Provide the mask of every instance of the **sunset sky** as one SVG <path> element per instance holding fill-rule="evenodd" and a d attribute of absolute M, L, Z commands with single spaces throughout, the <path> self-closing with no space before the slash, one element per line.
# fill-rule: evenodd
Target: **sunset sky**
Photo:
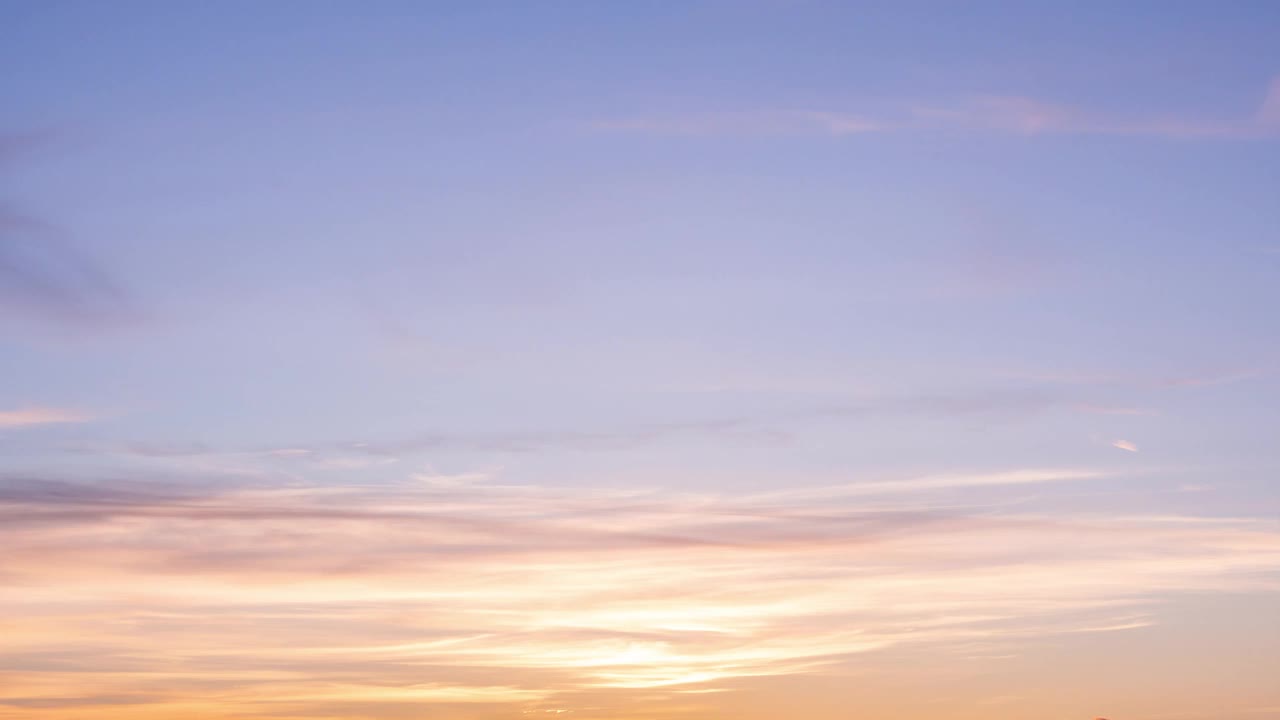
<path fill-rule="evenodd" d="M 522 2 L 177 2 L 0 0 L 0 720 L 992 720 L 1280 720 L 1280 2 L 825 2 L 817 0 Z"/>

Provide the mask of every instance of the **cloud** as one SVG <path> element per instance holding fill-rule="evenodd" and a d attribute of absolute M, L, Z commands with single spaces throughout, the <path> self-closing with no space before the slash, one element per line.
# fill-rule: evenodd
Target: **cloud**
<path fill-rule="evenodd" d="M 0 313 L 20 318 L 67 326 L 98 327 L 128 323 L 137 318 L 129 297 L 114 279 L 91 255 L 75 245 L 49 224 L 13 211 L 0 202 Z M 45 136 L 40 134 L 0 136 L 0 165 L 26 150 L 45 141 Z"/>
<path fill-rule="evenodd" d="M 1082 403 L 1074 406 L 1074 409 L 1084 413 L 1106 415 L 1135 416 L 1150 416 L 1159 414 L 1156 411 L 1142 408 L 1122 406 L 1117 406 L 1089 403 Z"/>
<path fill-rule="evenodd" d="M 1229 384 L 1254 379 L 1266 374 L 1264 370 L 1252 369 L 1232 371 L 1211 374 L 1163 378 L 1158 381 L 1159 385 L 1166 387 L 1197 387 Z"/>
<path fill-rule="evenodd" d="M 804 497 L 872 495 L 889 495 L 927 491 L 1038 484 L 1099 479 L 1105 476 L 1102 472 L 1080 469 L 1029 469 L 1013 471 L 990 473 L 940 475 L 905 480 L 868 482 L 821 488 L 783 491 L 769 494 L 764 497 L 795 497 L 801 493 Z"/>
<path fill-rule="evenodd" d="M 878 123 L 862 116 L 835 112 L 796 110 L 784 111 L 710 112 L 684 115 L 656 115 L 598 121 L 591 126 L 598 130 L 668 135 L 740 135 L 806 134 L 817 133 L 838 136 L 867 133 L 887 129 Z"/>
<path fill-rule="evenodd" d="M 263 451 L 263 454 L 274 457 L 296 457 L 309 455 L 311 451 L 304 448 L 279 448 Z"/>
<path fill-rule="evenodd" d="M 796 417 L 828 416 L 837 417 L 915 415 L 927 416 L 1022 415 L 1044 411 L 1064 403 L 1064 398 L 1039 388 L 1023 387 L 1003 387 L 951 392 L 928 392 L 896 395 L 892 394 L 872 395 L 819 408 L 797 412 Z"/>
<path fill-rule="evenodd" d="M 34 407 L 4 411 L 0 409 L 0 429 L 63 423 L 77 423 L 84 422 L 94 419 L 91 414 L 76 410 Z"/>
<path fill-rule="evenodd" d="M 352 470 L 369 468 L 396 463 L 398 459 L 393 457 L 373 457 L 366 455 L 360 456 L 335 456 L 320 458 L 314 462 L 313 466 L 319 469 L 334 470 Z"/>
<path fill-rule="evenodd" d="M 1116 440 L 1111 443 L 1112 447 L 1130 452 L 1138 452 L 1138 447 L 1133 442 L 1125 440 Z"/>
<path fill-rule="evenodd" d="M 1158 375 L 1154 374 L 1123 374 L 1058 372 L 1054 373 L 1010 373 L 1015 377 L 1053 385 L 1071 385 L 1124 386 L 1136 388 L 1151 388 L 1166 389 L 1223 385 L 1252 380 L 1273 374 L 1275 369 L 1267 367 L 1238 369 L 1210 370 L 1197 373 Z M 1107 407 L 1085 403 L 1076 405 L 1077 409 L 1087 412 L 1108 412 Z M 1122 411 L 1110 414 L 1149 414 L 1146 412 L 1126 412 Z"/>
<path fill-rule="evenodd" d="M 103 268 L 86 253 L 75 247 L 51 227 L 40 222 L 5 212 L 0 207 L 0 308 L 11 314 L 67 325 L 94 326 L 120 324 L 132 319 L 133 313 L 126 295 Z"/>
<path fill-rule="evenodd" d="M 402 456 L 447 449 L 483 453 L 528 453 L 552 450 L 601 451 L 634 448 L 657 442 L 686 438 L 719 439 L 729 442 L 774 443 L 785 439 L 778 433 L 756 427 L 746 418 L 714 418 L 705 420 L 676 421 L 618 428 L 590 429 L 519 430 L 469 433 L 428 433 L 377 441 L 348 441 L 310 445 L 298 444 L 284 446 L 220 448 L 197 443 L 167 444 L 136 442 L 73 446 L 64 449 L 75 453 L 119 455 L 142 459 L 203 462 L 221 459 L 243 461 L 263 458 L 296 463 L 317 469 L 350 470 L 394 463 Z"/>
<path fill-rule="evenodd" d="M 41 147 L 46 146 L 55 135 L 46 129 L 39 131 L 15 132 L 0 133 L 0 163 L 8 162 Z"/>
<path fill-rule="evenodd" d="M 425 433 L 395 438 L 312 444 L 218 448 L 197 443 L 168 445 L 141 442 L 89 445 L 64 448 L 70 452 L 119 455 L 142 459 L 200 462 L 227 460 L 240 462 L 267 459 L 315 468 L 350 470 L 391 463 L 407 457 L 442 450 L 476 453 L 518 454 L 561 451 L 582 452 L 606 452 L 693 440 L 714 441 L 736 446 L 786 445 L 793 438 L 785 428 L 814 422 L 863 420 L 891 417 L 980 418 L 995 421 L 1020 418 L 1061 408 L 1079 408 L 1076 392 L 1069 394 L 1032 387 L 1014 387 L 910 394 L 861 394 L 841 401 L 782 409 L 769 414 L 730 416 L 606 428 L 519 429 L 469 433 Z"/>
<path fill-rule="evenodd" d="M 1280 126 L 1267 108 L 1276 102 L 1270 89 L 1261 111 L 1252 117 L 1241 120 L 1202 120 L 1173 117 L 1126 117 L 1047 103 L 1033 98 L 1013 96 L 986 96 L 974 98 L 958 104 L 943 106 L 921 106 L 913 109 L 917 127 L 999 132 L 1027 135 L 1101 135 L 1144 137 L 1183 140 L 1206 139 L 1262 139 L 1280 136 Z"/>
<path fill-rule="evenodd" d="M 489 459 L 530 454 L 633 452 L 646 447 L 714 443 L 733 448 L 790 447 L 807 428 L 862 424 L 888 418 L 965 419 L 971 422 L 995 423 L 1012 422 L 1059 410 L 1139 415 L 1142 411 L 1096 405 L 1080 405 L 1081 392 L 1029 386 L 901 394 L 858 393 L 840 401 L 818 404 L 806 397 L 801 403 L 756 414 L 613 427 L 510 430 L 452 433 L 426 433 L 396 437 L 298 444 L 286 438 L 277 443 L 242 446 L 214 446 L 201 443 L 103 442 L 62 444 L 58 449 L 71 455 L 103 455 L 123 459 L 140 471 L 222 476 L 225 480 L 301 478 L 303 473 L 323 471 L 330 477 L 364 477 L 370 470 L 385 478 L 398 463 L 408 464 L 442 451 Z M 868 495 L 904 491 L 1088 480 L 1098 476 L 1069 469 L 1037 469 L 1041 475 L 973 474 L 868 483 L 822 489 L 826 492 Z"/>
<path fill-rule="evenodd" d="M 1280 128 L 1280 76 L 1276 76 L 1272 80 L 1268 88 L 1266 96 L 1255 117 L 1255 124 L 1270 128 Z"/>
<path fill-rule="evenodd" d="M 1119 115 L 1051 103 L 1035 98 L 1018 96 L 982 95 L 951 103 L 909 103 L 897 112 L 878 117 L 857 112 L 768 110 L 752 112 L 679 114 L 615 119 L 596 122 L 593 127 L 600 130 L 662 134 L 709 135 L 817 134 L 835 136 L 877 132 L 933 130 L 1004 133 L 1022 135 L 1096 135 L 1140 137 L 1179 140 L 1216 139 L 1256 140 L 1280 137 L 1280 75 L 1271 81 L 1257 111 L 1249 117 L 1228 119 Z"/>
<path fill-rule="evenodd" d="M 1259 588 L 1280 566 L 1280 535 L 1271 521 L 1017 514 L 992 510 L 932 512 L 920 495 L 945 489 L 1047 482 L 1089 472 L 1014 470 L 1002 473 L 866 483 L 878 497 L 798 489 L 781 496 L 497 485 L 480 477 L 463 482 L 409 482 L 373 486 L 273 485 L 178 490 L 171 484 L 0 482 L 0 575 L 7 589 L 0 597 L 8 660 L 0 662 L 0 704 L 32 708 L 76 707 L 79 718 L 109 717 L 109 703 L 131 702 L 130 717 L 213 718 L 230 705 L 242 716 L 331 717 L 470 716 L 467 705 L 517 710 L 573 707 L 573 698 L 590 697 L 601 718 L 628 711 L 658 717 L 635 704 L 658 688 L 719 689 L 731 681 L 859 666 L 886 648 L 922 648 L 935 658 L 1014 650 L 1021 641 L 1066 633 L 1120 631 L 1152 624 L 1154 603 L 1178 592 L 1221 592 Z"/>

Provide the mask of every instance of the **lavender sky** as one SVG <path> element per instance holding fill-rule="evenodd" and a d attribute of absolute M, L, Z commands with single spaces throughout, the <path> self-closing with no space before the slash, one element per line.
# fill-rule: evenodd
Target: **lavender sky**
<path fill-rule="evenodd" d="M 790 718 L 1260 720 L 1280 716 L 1280 318 L 1280 5 L 1271 2 L 869 3 L 769 0 L 664 2 L 0 2 L 0 720 L 421 720 Z"/>

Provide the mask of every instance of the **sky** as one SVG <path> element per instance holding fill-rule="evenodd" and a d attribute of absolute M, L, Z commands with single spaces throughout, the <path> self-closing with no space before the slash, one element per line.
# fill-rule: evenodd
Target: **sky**
<path fill-rule="evenodd" d="M 117 2 L 0 0 L 0 720 L 675 720 L 1280 719 L 1280 115 L 1280 5 L 1272 2 L 824 2 L 817 0 L 687 0 L 680 2 Z"/>

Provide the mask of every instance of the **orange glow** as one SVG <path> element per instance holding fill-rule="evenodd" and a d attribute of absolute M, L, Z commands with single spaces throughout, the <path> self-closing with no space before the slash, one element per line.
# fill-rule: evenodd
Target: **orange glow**
<path fill-rule="evenodd" d="M 1264 521 L 1151 516 L 1050 518 L 1027 514 L 922 510 L 919 493 L 984 481 L 972 476 L 738 497 L 415 483 L 392 487 L 247 490 L 200 496 L 149 490 L 110 498 L 86 488 L 13 498 L 4 506 L 3 653 L 28 669 L 0 674 L 0 718 L 414 717 L 406 708 L 447 708 L 449 718 L 572 712 L 573 717 L 644 717 L 707 712 L 766 678 L 856 673 L 895 653 L 924 651 L 939 658 L 1003 657 L 1031 639 L 1131 631 L 1159 624 L 1152 602 L 1171 593 L 1262 589 L 1280 565 L 1280 532 Z M 990 485 L 1096 476 L 1083 472 L 992 475 Z"/>

